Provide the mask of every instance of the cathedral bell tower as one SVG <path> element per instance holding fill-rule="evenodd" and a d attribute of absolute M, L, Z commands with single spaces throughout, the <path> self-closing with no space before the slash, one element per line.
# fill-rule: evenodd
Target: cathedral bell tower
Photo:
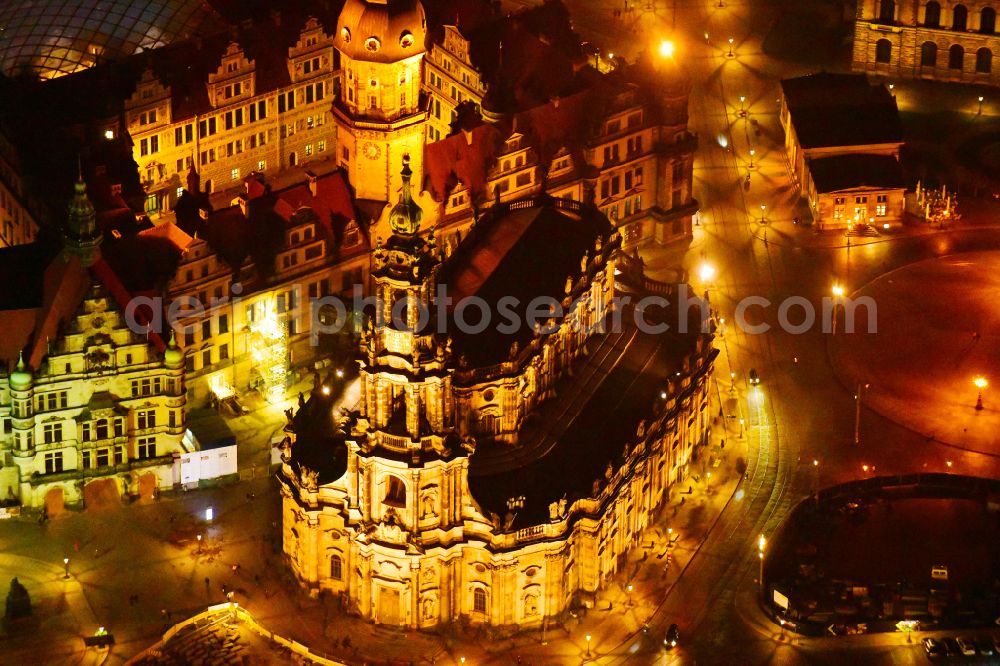
<path fill-rule="evenodd" d="M 350 181 L 359 198 L 388 202 L 402 185 L 393 167 L 405 153 L 410 155 L 418 183 L 422 183 L 423 126 L 426 116 L 420 105 L 421 68 L 425 52 L 426 22 L 424 10 L 419 0 L 347 0 L 338 18 L 334 44 L 340 55 L 339 93 L 334 106 L 334 113 L 341 164 L 348 170 Z"/>
<path fill-rule="evenodd" d="M 373 255 L 374 308 L 369 311 L 361 340 L 361 415 L 371 430 L 369 441 L 374 445 L 390 442 L 392 447 L 404 446 L 414 463 L 425 454 L 443 454 L 454 425 L 454 410 L 450 372 L 446 368 L 449 357 L 449 340 L 437 331 L 439 319 L 435 306 L 441 254 L 432 233 L 426 240 L 418 234 L 423 211 L 411 196 L 409 156 L 404 154 L 400 178 L 402 185 L 398 203 L 391 210 L 389 220 L 393 233 L 384 245 L 380 242 Z"/>

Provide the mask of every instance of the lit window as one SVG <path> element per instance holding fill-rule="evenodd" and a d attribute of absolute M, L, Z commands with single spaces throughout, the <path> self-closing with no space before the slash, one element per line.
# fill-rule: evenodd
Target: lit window
<path fill-rule="evenodd" d="M 239 168 L 235 168 L 231 170 L 231 179 L 234 180 L 238 180 L 240 176 L 240 172 Z"/>
<path fill-rule="evenodd" d="M 473 610 L 476 612 L 485 613 L 487 610 L 487 596 L 485 590 L 480 588 L 476 588 L 473 593 Z"/>
<path fill-rule="evenodd" d="M 257 170 L 260 171 L 264 171 L 266 167 L 266 161 L 264 160 L 259 160 L 257 163 Z"/>

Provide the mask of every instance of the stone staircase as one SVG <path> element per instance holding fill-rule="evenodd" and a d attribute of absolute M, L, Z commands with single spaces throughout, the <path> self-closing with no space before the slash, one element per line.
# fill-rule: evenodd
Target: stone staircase
<path fill-rule="evenodd" d="M 849 228 L 846 234 L 849 237 L 877 237 L 880 235 L 876 228 L 868 224 L 860 223 L 861 224 L 856 224 Z"/>

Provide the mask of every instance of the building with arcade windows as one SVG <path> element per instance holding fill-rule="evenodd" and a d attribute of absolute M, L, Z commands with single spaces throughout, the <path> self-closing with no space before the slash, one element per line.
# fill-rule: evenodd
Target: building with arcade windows
<path fill-rule="evenodd" d="M 996 85 L 999 79 L 994 60 L 1000 49 L 1000 38 L 997 34 L 997 8 L 988 1 L 944 3 L 933 0 L 866 0 L 857 3 L 852 66 L 854 70 L 890 77 L 930 79 L 991 85 Z"/>

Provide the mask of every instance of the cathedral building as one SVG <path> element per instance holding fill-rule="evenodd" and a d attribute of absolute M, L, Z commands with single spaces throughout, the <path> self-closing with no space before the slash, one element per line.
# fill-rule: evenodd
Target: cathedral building
<path fill-rule="evenodd" d="M 123 496 L 151 497 L 158 488 L 170 488 L 180 479 L 178 454 L 192 449 L 184 439 L 186 399 L 183 354 L 171 337 L 167 342 L 153 329 L 143 334 L 128 326 L 126 312 L 133 292 L 123 281 L 121 256 L 102 256 L 102 237 L 83 181 L 79 181 L 69 207 L 62 248 L 43 241 L 0 250 L 0 265 L 7 288 L 0 297 L 0 327 L 4 332 L 0 353 L 9 371 L 0 376 L 0 419 L 4 425 L 0 441 L 0 500 L 57 511 L 65 504 L 116 501 Z M 151 314 L 148 310 L 134 315 L 147 323 Z"/>
<path fill-rule="evenodd" d="M 419 235 L 423 211 L 410 195 L 412 171 L 403 157 L 401 197 L 389 214 L 392 235 L 373 251 L 373 305 L 368 309 L 358 357 L 361 389 L 357 407 L 334 413 L 328 391 L 316 390 L 289 422 L 281 466 L 283 550 L 294 573 L 311 594 L 326 591 L 340 595 L 354 612 L 378 623 L 418 628 L 465 620 L 489 625 L 533 625 L 568 608 L 576 594 L 598 591 L 621 566 L 629 549 L 669 495 L 669 487 L 684 476 L 695 446 L 705 443 L 710 418 L 709 381 L 716 350 L 694 320 L 688 333 L 652 333 L 634 317 L 639 308 L 646 323 L 666 323 L 668 308 L 639 306 L 621 296 L 682 298 L 684 286 L 656 283 L 642 276 L 641 263 L 621 251 L 621 235 L 594 205 L 542 195 L 492 206 L 447 257 L 434 235 Z M 507 298 L 511 325 L 474 326 Z M 537 297 L 561 306 L 531 324 L 529 308 Z M 470 297 L 482 304 L 468 315 Z M 702 317 L 697 308 L 680 316 Z"/>
<path fill-rule="evenodd" d="M 921 78 L 979 84 L 997 85 L 998 75 L 993 69 L 993 58 L 1000 48 L 1000 38 L 996 31 L 997 10 L 988 2 L 960 3 L 941 3 L 936 0 L 922 1 L 867 0 L 858 3 L 855 24 L 852 68 L 857 71 L 892 77 Z"/>

